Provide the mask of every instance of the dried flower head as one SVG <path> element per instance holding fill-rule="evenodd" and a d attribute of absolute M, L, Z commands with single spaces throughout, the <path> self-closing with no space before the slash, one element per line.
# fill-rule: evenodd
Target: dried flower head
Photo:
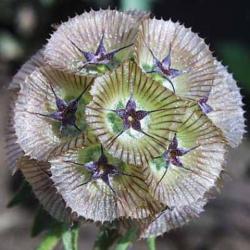
<path fill-rule="evenodd" d="M 10 161 L 10 167 L 14 171 L 16 165 L 33 188 L 35 194 L 46 210 L 57 219 L 69 223 L 88 220 L 104 223 L 118 221 L 125 224 L 132 219 L 138 226 L 140 237 L 158 236 L 172 229 L 183 225 L 200 214 L 221 177 L 228 148 L 238 146 L 244 133 L 244 121 L 241 95 L 235 81 L 223 65 L 215 59 L 203 39 L 179 23 L 150 18 L 148 13 L 134 11 L 122 12 L 108 9 L 83 13 L 61 24 L 54 32 L 43 50 L 41 50 L 25 64 L 16 75 L 10 85 L 12 96 L 10 119 L 7 138 L 7 150 Z"/>

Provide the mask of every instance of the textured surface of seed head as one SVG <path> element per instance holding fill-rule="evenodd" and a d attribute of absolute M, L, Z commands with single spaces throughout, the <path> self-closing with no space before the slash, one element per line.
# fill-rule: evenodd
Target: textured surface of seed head
<path fill-rule="evenodd" d="M 218 180 L 223 169 L 223 164 L 225 160 L 225 155 L 227 151 L 225 144 L 226 142 L 220 130 L 215 127 L 205 114 L 200 111 L 190 110 L 185 114 L 185 120 L 177 132 L 176 136 L 178 143 L 178 148 L 189 150 L 191 150 L 179 158 L 182 166 L 177 166 L 171 163 L 165 163 L 164 159 L 161 161 L 154 160 L 150 162 L 151 172 L 147 182 L 155 196 L 159 200 L 170 207 L 174 207 L 185 206 L 191 204 L 197 200 L 202 198 L 206 192 L 216 185 L 217 180 Z"/>
<path fill-rule="evenodd" d="M 57 192 L 53 182 L 50 178 L 50 164 L 47 162 L 40 162 L 35 160 L 29 159 L 31 158 L 25 156 L 20 159 L 18 163 L 18 167 L 22 172 L 26 179 L 32 187 L 34 193 L 44 208 L 46 210 L 55 218 L 60 221 L 68 223 L 72 223 L 71 210 L 66 207 L 66 203 L 62 198 L 61 194 Z"/>
<path fill-rule="evenodd" d="M 224 134 L 230 145 L 230 146 L 235 147 L 239 145 L 242 139 L 245 132 L 245 123 L 243 106 L 242 97 L 240 93 L 240 90 L 235 81 L 233 77 L 221 63 L 217 63 L 217 67 L 219 71 L 218 75 L 215 81 L 208 98 L 208 104 L 212 107 L 213 111 L 207 114 L 208 116 L 216 126 L 222 130 Z"/>
<path fill-rule="evenodd" d="M 52 179 L 55 184 L 55 186 L 66 202 L 67 206 L 71 208 L 73 212 L 75 212 L 86 219 L 92 220 L 96 222 L 105 222 L 114 220 L 122 217 L 136 219 L 141 219 L 154 216 L 162 207 L 159 203 L 155 201 L 148 191 L 148 188 L 142 176 L 142 169 L 132 165 L 117 165 L 119 170 L 131 176 L 127 176 L 120 174 L 109 176 L 109 181 L 113 191 L 101 178 L 91 179 L 92 175 L 83 165 L 98 159 L 100 153 L 98 145 L 76 151 L 70 151 L 62 155 L 50 160 L 52 167 L 51 166 Z M 113 164 L 120 162 L 109 156 L 108 161 Z"/>
<path fill-rule="evenodd" d="M 92 74 L 90 72 L 86 72 L 84 68 L 80 69 L 82 65 L 86 60 L 80 50 L 88 52 L 95 53 L 100 42 L 102 35 L 104 35 L 104 44 L 105 48 L 108 52 L 134 43 L 138 28 L 139 23 L 137 18 L 132 18 L 132 16 L 115 10 L 100 10 L 98 11 L 94 11 L 86 12 L 69 20 L 61 25 L 51 36 L 45 50 L 45 58 L 48 63 L 54 67 L 61 70 L 82 74 Z M 127 59 L 133 50 L 132 46 L 119 52 L 121 60 Z M 94 74 L 97 72 L 91 72 Z"/>
<path fill-rule="evenodd" d="M 110 153 L 128 163 L 138 165 L 143 164 L 154 157 L 159 155 L 164 149 L 180 125 L 184 115 L 187 103 L 176 96 L 170 91 L 157 82 L 149 78 L 140 70 L 135 63 L 127 62 L 111 74 L 100 77 L 96 80 L 91 90 L 93 101 L 86 107 L 86 118 L 88 123 L 104 146 Z M 137 110 L 147 111 L 149 113 L 144 118 L 140 120 L 140 129 L 135 128 L 124 129 L 128 124 L 123 124 L 120 118 L 113 110 L 124 108 L 132 96 Z"/>

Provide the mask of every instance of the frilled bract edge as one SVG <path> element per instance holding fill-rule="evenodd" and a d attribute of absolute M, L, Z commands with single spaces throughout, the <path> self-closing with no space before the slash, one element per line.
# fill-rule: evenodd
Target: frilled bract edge
<path fill-rule="evenodd" d="M 121 63 L 123 60 L 128 59 L 133 51 L 133 45 L 136 37 L 139 24 L 141 20 L 145 19 L 147 15 L 144 13 L 129 12 L 128 14 L 122 13 L 115 10 L 101 10 L 99 11 L 91 11 L 75 17 L 60 25 L 60 27 L 54 32 L 45 48 L 45 58 L 48 63 L 55 68 L 77 74 L 92 75 L 99 75 L 111 70 Z"/>
<path fill-rule="evenodd" d="M 216 60 L 203 39 L 180 23 L 150 18 L 150 13 L 137 11 L 121 12 L 111 9 L 86 12 L 63 23 L 54 31 L 44 48 L 36 53 L 19 71 L 14 77 L 10 85 L 11 96 L 10 115 L 7 137 L 7 157 L 12 171 L 18 168 L 33 188 L 35 194 L 45 209 L 58 220 L 70 223 L 77 221 L 92 221 L 98 224 L 118 224 L 119 228 L 137 227 L 137 237 L 145 238 L 159 235 L 181 226 L 199 215 L 210 198 L 207 194 L 221 182 L 220 178 L 225 166 L 225 160 L 228 149 L 240 145 L 244 132 L 244 114 L 241 94 L 233 77 L 221 63 Z"/>

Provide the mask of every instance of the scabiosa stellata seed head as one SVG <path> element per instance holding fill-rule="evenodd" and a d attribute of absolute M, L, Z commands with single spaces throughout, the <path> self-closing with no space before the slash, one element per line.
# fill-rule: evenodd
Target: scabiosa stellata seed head
<path fill-rule="evenodd" d="M 198 217 L 210 197 L 210 193 L 220 180 L 229 146 L 235 147 L 240 144 L 244 131 L 244 121 L 241 95 L 235 81 L 223 65 L 216 60 L 203 39 L 179 23 L 149 18 L 149 13 L 133 11 L 121 12 L 109 9 L 88 12 L 70 19 L 58 27 L 45 46 L 20 69 L 10 85 L 12 96 L 9 129 L 7 140 L 7 150 L 12 170 L 17 166 L 23 173 L 27 181 L 32 185 L 34 192 L 43 206 L 56 219 L 70 223 L 80 220 L 89 220 L 100 223 L 113 223 L 118 221 L 125 225 L 131 220 L 138 226 L 140 238 L 160 235 L 172 229 L 183 225 L 193 218 Z"/>

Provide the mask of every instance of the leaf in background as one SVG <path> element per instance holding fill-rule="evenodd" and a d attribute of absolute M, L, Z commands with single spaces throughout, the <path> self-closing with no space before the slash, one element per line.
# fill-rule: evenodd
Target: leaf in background
<path fill-rule="evenodd" d="M 20 44 L 20 41 L 16 40 L 17 36 L 15 36 L 9 32 L 1 31 L 0 34 L 0 54 L 3 59 L 10 60 L 15 60 L 23 56 L 24 51 Z M 2 12 L 1 13 L 2 15 Z"/>
<path fill-rule="evenodd" d="M 31 187 L 28 183 L 27 181 L 23 181 L 21 185 L 17 191 L 7 205 L 8 208 L 15 206 L 23 202 L 28 199 L 32 195 L 32 191 Z"/>
<path fill-rule="evenodd" d="M 121 3 L 121 9 L 124 10 L 131 10 L 135 9 L 140 10 L 150 10 L 152 3 L 155 0 L 135 0 L 137 1 L 133 0 L 122 0 Z"/>
<path fill-rule="evenodd" d="M 225 43 L 218 44 L 217 49 L 219 57 L 223 59 L 223 64 L 229 66 L 229 71 L 232 72 L 236 80 L 238 80 L 243 86 L 247 88 L 248 91 L 250 91 L 250 74 L 249 70 L 250 66 L 250 49 L 244 46 L 243 44 L 231 42 L 223 42 Z"/>
<path fill-rule="evenodd" d="M 137 228 L 133 227 L 134 228 L 129 229 L 126 234 L 119 239 L 115 248 L 115 250 L 126 250 L 131 246 L 132 246 L 134 242 L 137 238 Z"/>
<path fill-rule="evenodd" d="M 40 206 L 38 209 L 34 219 L 33 225 L 31 231 L 31 236 L 34 237 L 35 237 L 41 233 L 42 231 L 47 230 L 54 227 L 57 227 L 60 223 L 53 218 Z"/>
<path fill-rule="evenodd" d="M 156 250 L 156 238 L 155 237 L 151 237 L 147 239 L 147 244 L 148 250 Z"/>
<path fill-rule="evenodd" d="M 59 226 L 55 227 L 48 232 L 45 236 L 40 244 L 36 250 L 52 250 L 56 247 L 62 236 L 64 228 L 63 228 L 61 224 L 60 226 L 58 225 Z"/>
<path fill-rule="evenodd" d="M 110 227 L 105 225 L 101 227 L 96 240 L 94 246 L 93 250 L 107 250 L 112 246 L 116 239 L 120 236 L 116 228 L 111 226 Z"/>
<path fill-rule="evenodd" d="M 78 250 L 78 236 L 79 230 L 77 225 L 74 225 L 71 229 L 65 230 L 62 236 L 63 246 L 64 244 L 64 250 Z"/>

